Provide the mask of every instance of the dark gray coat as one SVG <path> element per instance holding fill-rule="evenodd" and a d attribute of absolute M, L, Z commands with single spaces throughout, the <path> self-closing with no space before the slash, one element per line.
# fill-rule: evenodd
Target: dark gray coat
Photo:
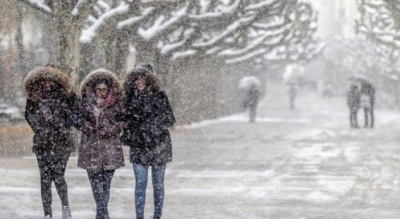
<path fill-rule="evenodd" d="M 78 109 L 78 127 L 82 132 L 82 137 L 79 149 L 78 166 L 89 171 L 98 172 L 101 170 L 113 170 L 124 166 L 124 160 L 122 146 L 119 138 L 124 126 L 123 122 L 117 121 L 117 117 L 122 113 L 122 106 L 120 102 L 121 94 L 121 87 L 118 80 L 114 74 L 105 70 L 98 70 L 88 75 L 82 83 L 81 88 L 81 98 Z M 101 110 L 97 120 L 96 119 L 94 113 L 94 106 L 95 106 L 89 97 L 94 95 L 91 85 L 95 78 L 106 77 L 111 81 L 112 86 L 107 99 L 108 104 Z M 94 132 L 88 127 L 97 127 Z M 114 96 L 112 99 L 110 95 Z"/>
<path fill-rule="evenodd" d="M 352 110 L 358 110 L 360 107 L 360 102 L 361 96 L 360 92 L 356 91 L 357 92 L 351 91 L 349 91 L 347 95 L 347 103 L 348 107 Z"/>

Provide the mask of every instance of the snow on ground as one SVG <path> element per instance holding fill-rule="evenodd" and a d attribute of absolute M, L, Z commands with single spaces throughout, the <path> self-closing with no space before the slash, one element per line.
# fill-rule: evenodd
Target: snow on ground
<path fill-rule="evenodd" d="M 299 95 L 296 111 L 290 111 L 285 96 L 287 92 L 284 87 L 271 84 L 266 97 L 259 105 L 257 123 L 249 124 L 245 113 L 178 127 L 172 133 L 174 148 L 174 161 L 167 166 L 166 179 L 166 200 L 163 218 L 170 219 L 190 218 L 197 219 L 210 218 L 215 219 L 248 218 L 256 219 L 267 218 L 364 218 L 398 218 L 397 204 L 400 200 L 399 170 L 400 150 L 398 134 L 400 119 L 400 113 L 386 109 L 376 109 L 376 129 L 350 129 L 348 123 L 348 113 L 344 97 L 334 97 L 330 99 L 323 99 L 309 91 L 302 91 Z M 0 158 L 0 218 L 42 218 L 42 210 L 40 201 L 39 178 L 36 161 L 32 155 L 13 158 L 5 157 Z M 81 219 L 94 218 L 94 203 L 85 171 L 76 167 L 76 155 L 70 159 L 66 174 L 73 217 Z M 111 218 L 134 218 L 134 178 L 131 165 L 127 161 L 126 166 L 117 171 L 113 180 L 109 210 Z M 151 184 L 149 184 L 146 208 L 146 218 L 151 218 L 153 210 Z M 53 190 L 54 218 L 59 218 L 61 206 L 55 190 Z M 362 125 L 363 119 L 360 113 L 359 121 Z"/>

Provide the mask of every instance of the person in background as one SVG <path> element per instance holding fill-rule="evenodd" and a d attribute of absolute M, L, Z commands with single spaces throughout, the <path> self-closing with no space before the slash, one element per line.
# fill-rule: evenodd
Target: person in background
<path fill-rule="evenodd" d="M 295 108 L 295 100 L 297 96 L 297 89 L 295 84 L 290 84 L 289 93 L 288 91 L 290 106 L 290 110 L 294 110 Z"/>
<path fill-rule="evenodd" d="M 372 108 L 371 105 L 370 96 L 362 93 L 360 99 L 360 107 L 365 110 L 364 111 L 365 126 L 363 127 L 368 128 L 369 126 L 369 118 L 371 119 L 371 123 L 372 121 L 371 108 Z M 372 125 L 371 126 L 372 128 Z"/>
<path fill-rule="evenodd" d="M 172 162 L 172 142 L 168 128 L 172 127 L 175 122 L 175 118 L 166 94 L 161 88 L 155 75 L 147 68 L 138 66 L 128 73 L 124 83 L 124 108 L 125 112 L 123 118 L 127 125 L 121 138 L 123 143 L 130 147 L 130 162 L 132 163 L 135 176 L 135 206 L 137 219 L 143 219 L 145 206 L 147 182 L 148 182 L 148 171 L 151 167 L 151 177 L 153 185 L 154 195 L 154 210 L 153 219 L 160 219 L 162 215 L 165 194 L 164 185 L 165 172 L 167 163 Z"/>
<path fill-rule="evenodd" d="M 32 150 L 36 155 L 40 174 L 41 194 L 45 218 L 52 219 L 52 194 L 51 185 L 53 181 L 61 201 L 62 207 L 62 219 L 70 219 L 72 218 L 68 200 L 68 190 L 65 178 L 65 171 L 70 155 L 74 150 L 73 140 L 71 131 L 73 112 L 77 99 L 75 93 L 71 91 L 70 80 L 68 76 L 62 72 L 52 67 L 39 67 L 29 72 L 24 81 L 24 86 L 28 96 L 26 105 L 25 118 L 32 129 L 34 133 Z"/>
<path fill-rule="evenodd" d="M 361 96 L 359 91 L 358 90 L 358 86 L 353 84 L 354 85 L 351 85 L 349 93 L 348 91 L 347 100 L 347 104 L 350 110 L 350 126 L 354 128 L 358 128 L 357 115 L 358 111 L 360 107 L 360 98 Z"/>
<path fill-rule="evenodd" d="M 260 91 L 257 85 L 256 84 L 252 84 L 246 93 L 246 103 L 248 110 L 249 108 L 249 122 L 251 123 L 255 122 L 257 111 L 257 107 L 259 100 L 260 95 Z"/>
<path fill-rule="evenodd" d="M 367 96 L 368 97 L 364 99 L 369 99 L 369 105 L 367 102 L 368 108 L 365 108 L 364 106 L 365 123 L 365 127 L 368 128 L 368 127 L 373 128 L 374 126 L 374 113 L 375 93 L 375 89 L 373 85 L 369 83 L 365 82 L 362 82 L 361 84 L 361 88 L 360 93 Z"/>
<path fill-rule="evenodd" d="M 93 196 L 96 203 L 96 219 L 109 219 L 108 205 L 110 193 L 111 182 L 116 169 L 124 166 L 124 160 L 122 146 L 119 138 L 124 126 L 123 122 L 117 121 L 122 112 L 121 98 L 122 92 L 122 88 L 115 74 L 103 69 L 99 69 L 87 75 L 81 84 L 81 98 L 78 109 L 78 117 L 77 128 L 82 131 L 82 137 L 79 151 L 78 166 L 86 170 L 92 189 Z"/>

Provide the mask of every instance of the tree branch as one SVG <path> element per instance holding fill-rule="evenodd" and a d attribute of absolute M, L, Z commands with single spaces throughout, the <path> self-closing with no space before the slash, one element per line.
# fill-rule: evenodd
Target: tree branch
<path fill-rule="evenodd" d="M 48 14 L 52 14 L 52 11 L 50 7 L 45 4 L 41 3 L 36 0 L 18 0 L 18 1 L 27 5 L 33 9 L 42 13 Z"/>

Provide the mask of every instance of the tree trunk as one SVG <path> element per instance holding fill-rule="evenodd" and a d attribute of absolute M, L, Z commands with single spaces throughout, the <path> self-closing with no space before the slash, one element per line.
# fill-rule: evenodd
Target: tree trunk
<path fill-rule="evenodd" d="M 96 44 L 97 43 L 94 42 L 90 43 L 82 44 L 80 48 L 80 58 L 78 72 L 78 81 L 80 81 L 89 73 L 94 70 L 95 66 L 95 48 Z"/>
<path fill-rule="evenodd" d="M 45 51 L 48 55 L 47 63 L 45 64 L 55 64 L 55 53 L 56 49 L 55 45 L 54 30 L 53 24 L 52 17 L 47 14 L 42 14 L 36 13 L 35 17 L 36 16 L 41 20 L 40 25 L 43 32 L 41 44 Z"/>
<path fill-rule="evenodd" d="M 22 30 L 23 14 L 21 6 L 18 2 L 15 5 L 16 10 L 17 28 L 16 39 L 16 43 L 18 59 L 15 66 L 16 72 L 17 73 L 10 77 L 13 78 L 18 82 L 18 78 L 23 78 L 27 73 L 27 65 L 25 57 L 25 51 L 23 43 L 23 34 Z M 13 100 L 17 97 L 13 95 L 17 94 L 19 90 L 21 90 L 22 83 L 14 83 L 14 86 L 10 87 L 11 89 L 11 93 L 13 94 L 12 98 Z"/>
<path fill-rule="evenodd" d="M 174 78 L 174 72 L 171 72 L 171 68 L 173 67 L 173 61 L 172 61 L 170 56 L 163 56 L 160 54 L 156 54 L 154 60 L 154 68 L 157 74 L 157 78 L 158 78 L 161 84 L 162 89 L 167 92 L 167 93 L 169 97 L 172 108 L 176 108 L 176 106 L 179 94 L 182 91 L 175 87 L 174 85 L 176 78 Z M 155 50 L 158 51 L 160 50 Z"/>
<path fill-rule="evenodd" d="M 56 45 L 56 52 L 55 63 L 57 67 L 64 72 L 70 75 L 71 79 L 71 83 L 73 87 L 77 87 L 79 78 L 78 72 L 80 46 L 79 42 L 80 30 L 80 25 L 75 24 L 72 13 L 73 5 L 68 1 L 57 0 L 53 4 L 53 20 L 55 32 Z"/>
<path fill-rule="evenodd" d="M 120 78 L 121 79 L 125 76 L 127 63 L 127 58 L 129 54 L 129 45 L 128 38 L 127 34 L 121 33 L 120 32 L 117 36 L 116 40 L 115 63 L 115 72 Z"/>
<path fill-rule="evenodd" d="M 114 72 L 115 68 L 114 63 L 114 57 L 115 37 L 113 34 L 110 34 L 101 39 L 104 50 L 104 63 L 105 68 L 113 72 Z"/>
<path fill-rule="evenodd" d="M 154 59 L 154 67 L 156 71 L 158 79 L 159 79 L 162 86 L 162 87 L 169 88 L 168 80 L 169 72 L 171 65 L 171 60 L 169 56 L 164 56 L 161 54 L 159 54 L 159 50 L 156 50 L 156 53 Z"/>
<path fill-rule="evenodd" d="M 18 25 L 16 36 L 16 42 L 18 54 L 18 68 L 19 73 L 25 73 L 26 69 L 25 64 L 25 62 L 24 53 L 25 55 L 23 43 L 22 22 L 22 14 L 21 5 L 18 3 L 16 3 L 17 26 Z"/>
<path fill-rule="evenodd" d="M 155 56 L 155 52 L 157 49 L 154 41 L 139 41 L 135 46 L 135 47 L 137 51 L 137 62 L 140 63 L 149 63 L 152 61 L 156 62 Z"/>

